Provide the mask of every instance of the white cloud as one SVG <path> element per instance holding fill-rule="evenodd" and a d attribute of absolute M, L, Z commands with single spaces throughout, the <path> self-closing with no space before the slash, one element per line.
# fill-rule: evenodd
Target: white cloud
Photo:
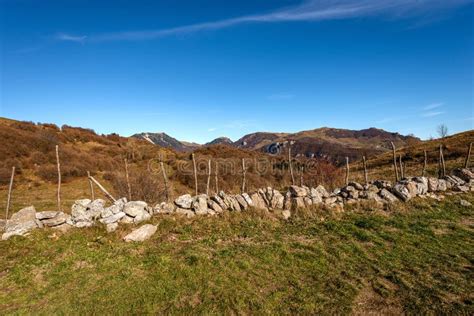
<path fill-rule="evenodd" d="M 57 33 L 55 37 L 57 40 L 74 42 L 83 43 L 87 38 L 87 36 L 80 36 L 72 35 L 64 33 Z"/>
<path fill-rule="evenodd" d="M 445 113 L 446 112 L 440 111 L 432 111 L 430 112 L 424 113 L 423 112 L 422 117 L 431 117 L 438 116 Z"/>
<path fill-rule="evenodd" d="M 423 110 L 431 110 L 437 108 L 438 108 L 444 105 L 444 103 L 440 102 L 436 103 L 433 103 L 428 105 L 423 108 Z"/>
<path fill-rule="evenodd" d="M 336 1 L 322 0 L 306 0 L 299 5 L 280 9 L 268 13 L 260 14 L 248 15 L 216 21 L 212 21 L 164 29 L 133 31 L 106 33 L 88 37 L 88 41 L 144 40 L 155 39 L 175 35 L 198 32 L 200 31 L 221 29 L 243 24 L 254 23 L 271 23 L 305 21 L 317 21 L 343 19 L 381 15 L 390 15 L 397 18 L 420 14 L 425 14 L 432 10 L 439 10 L 471 3 L 473 0 L 393 0 L 340 0 Z M 73 36 L 66 34 L 55 37 L 60 40 L 82 42 L 87 39 L 85 36 Z"/>
<path fill-rule="evenodd" d="M 213 132 L 217 130 L 217 128 L 210 128 L 209 127 L 208 132 Z"/>

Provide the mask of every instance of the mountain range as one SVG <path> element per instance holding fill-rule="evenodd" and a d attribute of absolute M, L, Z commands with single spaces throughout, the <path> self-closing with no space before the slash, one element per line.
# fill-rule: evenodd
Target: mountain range
<path fill-rule="evenodd" d="M 391 149 L 391 142 L 400 147 L 421 142 L 419 138 L 412 136 L 405 136 L 398 133 L 388 132 L 382 129 L 372 128 L 357 130 L 340 129 L 323 127 L 317 129 L 292 133 L 259 132 L 248 134 L 234 142 L 226 137 L 220 137 L 203 145 L 180 141 L 164 133 L 142 133 L 133 135 L 132 137 L 143 139 L 156 145 L 173 149 L 182 152 L 189 152 L 201 147 L 217 145 L 225 145 L 243 149 L 254 150 L 272 154 L 282 154 L 288 151 L 288 144 L 291 144 L 293 156 L 317 157 L 326 159 L 335 162 L 340 162 L 347 157 L 351 159 L 360 159 L 362 155 L 371 155 L 385 152 Z"/>

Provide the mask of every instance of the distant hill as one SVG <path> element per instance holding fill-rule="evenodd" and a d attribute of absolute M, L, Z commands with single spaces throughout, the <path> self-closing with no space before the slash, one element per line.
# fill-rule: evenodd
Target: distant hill
<path fill-rule="evenodd" d="M 323 127 L 317 129 L 292 133 L 257 132 L 246 135 L 235 142 L 226 137 L 219 137 L 203 146 L 218 145 L 226 145 L 238 148 L 258 151 L 271 154 L 282 154 L 287 151 L 288 143 L 292 142 L 292 155 L 298 157 L 318 157 L 336 163 L 342 163 L 348 156 L 352 161 L 361 159 L 363 155 L 371 156 L 389 151 L 392 141 L 398 148 L 419 143 L 420 139 L 413 136 L 406 136 L 396 133 L 388 132 L 381 129 L 372 128 L 360 130 L 349 130 Z M 153 144 L 180 152 L 189 152 L 199 149 L 202 145 L 180 141 L 164 133 L 142 133 L 131 136 L 135 138 L 143 139 Z"/>
<path fill-rule="evenodd" d="M 226 137 L 219 137 L 210 142 L 206 143 L 205 146 L 216 145 L 233 145 L 233 141 L 230 138 Z"/>
<path fill-rule="evenodd" d="M 294 156 L 317 157 L 338 163 L 342 162 L 346 156 L 352 160 L 356 160 L 360 159 L 362 155 L 372 155 L 385 152 L 391 149 L 390 142 L 393 142 L 397 147 L 401 147 L 413 144 L 420 143 L 420 139 L 413 136 L 404 136 L 397 133 L 388 132 L 380 129 L 372 128 L 361 130 L 351 130 L 331 128 L 324 127 L 317 129 L 290 134 L 291 133 L 276 133 L 260 132 L 246 135 L 234 143 L 235 147 L 256 150 L 268 153 L 277 154 L 287 151 L 288 143 L 292 142 L 292 152 Z"/>
<path fill-rule="evenodd" d="M 195 143 L 180 141 L 170 136 L 165 133 L 141 133 L 139 134 L 135 134 L 130 137 L 132 137 L 145 140 L 152 144 L 167 148 L 173 149 L 180 152 L 187 152 L 192 151 L 200 147 L 200 145 Z"/>

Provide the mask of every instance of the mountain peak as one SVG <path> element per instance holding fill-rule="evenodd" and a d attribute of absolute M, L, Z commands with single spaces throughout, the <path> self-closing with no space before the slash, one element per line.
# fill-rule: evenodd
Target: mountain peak
<path fill-rule="evenodd" d="M 205 144 L 206 146 L 213 145 L 223 144 L 226 145 L 232 145 L 233 143 L 233 142 L 230 138 L 226 137 L 219 137 Z"/>

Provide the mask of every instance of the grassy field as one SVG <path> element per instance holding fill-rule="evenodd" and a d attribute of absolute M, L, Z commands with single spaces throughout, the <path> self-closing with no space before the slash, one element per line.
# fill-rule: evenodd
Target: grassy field
<path fill-rule="evenodd" d="M 452 196 L 441 202 L 420 199 L 406 204 L 395 204 L 389 212 L 364 210 L 333 214 L 320 210 L 314 210 L 285 221 L 254 211 L 243 213 L 231 213 L 219 218 L 178 219 L 170 217 L 157 217 L 152 220 L 158 226 L 158 232 L 149 240 L 140 244 L 127 244 L 120 239 L 133 228 L 125 227 L 108 235 L 102 227 L 71 231 L 63 235 L 51 230 L 36 231 L 27 238 L 16 237 L 0 243 L 0 310 L 2 314 L 176 314 L 351 314 L 474 314 L 473 266 L 474 262 L 474 208 L 459 205 L 460 196 Z M 461 196 L 474 204 L 474 194 Z"/>

